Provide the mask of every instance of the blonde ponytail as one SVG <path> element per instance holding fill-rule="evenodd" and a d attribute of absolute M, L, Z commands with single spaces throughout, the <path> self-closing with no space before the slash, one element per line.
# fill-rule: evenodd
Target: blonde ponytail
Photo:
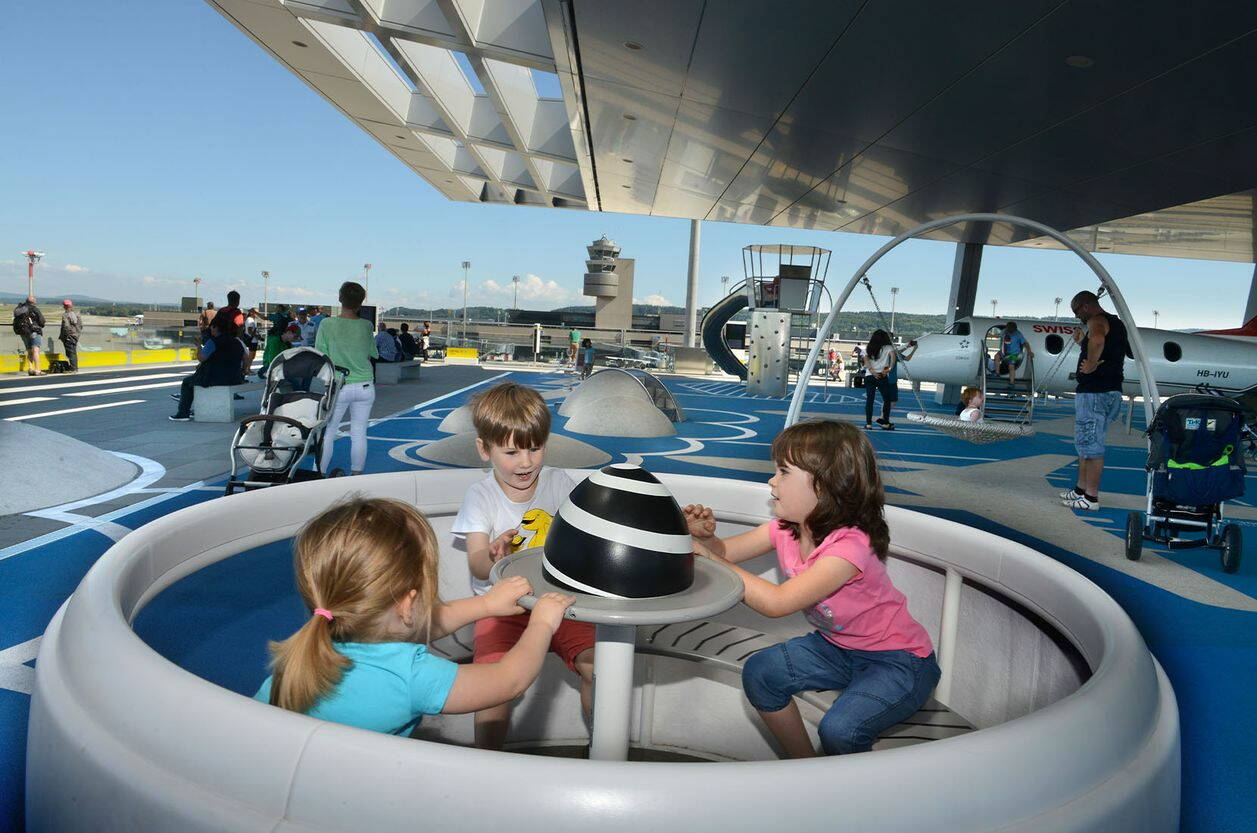
<path fill-rule="evenodd" d="M 268 643 L 274 671 L 270 702 L 282 708 L 303 713 L 312 708 L 318 699 L 333 689 L 340 682 L 343 671 L 351 663 L 333 647 L 331 635 L 332 623 L 317 615 L 312 615 L 311 619 L 287 640 Z"/>
<path fill-rule="evenodd" d="M 416 589 L 415 626 L 409 638 L 420 642 L 429 640 L 434 610 L 438 603 L 438 544 L 431 526 L 416 508 L 399 500 L 356 498 L 337 504 L 305 524 L 294 541 L 294 566 L 298 591 L 313 614 L 299 630 L 283 642 L 270 642 L 272 678 L 271 704 L 305 713 L 337 686 L 351 661 L 335 649 L 333 642 L 376 642 L 399 639 L 387 629 L 388 618 L 396 604 Z"/>

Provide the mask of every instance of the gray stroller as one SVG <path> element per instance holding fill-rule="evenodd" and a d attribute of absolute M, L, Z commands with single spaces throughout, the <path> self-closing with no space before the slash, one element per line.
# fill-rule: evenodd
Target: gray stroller
<path fill-rule="evenodd" d="M 224 492 L 229 496 L 237 489 L 251 490 L 300 480 L 319 479 L 318 463 L 336 396 L 344 380 L 344 370 L 336 367 L 327 355 L 310 347 L 298 347 L 283 351 L 273 360 L 266 374 L 266 386 L 260 414 L 242 419 L 231 443 L 231 471 Z M 300 463 L 313 452 L 314 469 L 300 469 Z M 333 469 L 327 476 L 332 477 L 344 475 L 340 469 Z"/>

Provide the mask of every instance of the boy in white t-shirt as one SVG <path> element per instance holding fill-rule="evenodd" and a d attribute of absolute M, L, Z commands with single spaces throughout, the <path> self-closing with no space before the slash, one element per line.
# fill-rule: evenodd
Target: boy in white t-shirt
<path fill-rule="evenodd" d="M 514 383 L 503 383 L 474 398 L 472 407 L 478 453 L 492 468 L 490 475 L 470 487 L 451 531 L 465 539 L 474 593 L 481 595 L 489 588 L 488 575 L 493 563 L 518 550 L 543 545 L 551 521 L 576 484 L 564 471 L 542 465 L 550 428 L 550 413 L 538 392 Z M 595 628 L 590 624 L 565 620 L 555 633 L 549 649 L 581 678 L 580 700 L 587 724 L 591 718 Z M 497 662 L 516 643 L 527 626 L 529 614 L 486 618 L 476 622 L 472 662 L 482 663 Z M 509 723 L 510 703 L 476 712 L 475 719 L 475 746 L 490 749 L 503 749 Z"/>

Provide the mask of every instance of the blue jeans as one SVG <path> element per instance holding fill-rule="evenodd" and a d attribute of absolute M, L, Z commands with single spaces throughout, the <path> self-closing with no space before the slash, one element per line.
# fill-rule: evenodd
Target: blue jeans
<path fill-rule="evenodd" d="M 869 751 L 881 733 L 917 712 L 927 701 L 939 679 L 940 670 L 933 654 L 923 658 L 904 651 L 862 651 L 839 648 L 815 631 L 762 650 L 748 659 L 743 668 L 743 687 L 750 704 L 760 711 L 773 713 L 786 707 L 798 691 L 844 690 L 821 721 L 818 731 L 824 753 L 831 755 Z"/>

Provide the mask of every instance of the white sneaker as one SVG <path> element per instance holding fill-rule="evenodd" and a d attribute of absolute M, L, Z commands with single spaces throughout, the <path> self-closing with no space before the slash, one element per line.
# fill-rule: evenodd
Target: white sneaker
<path fill-rule="evenodd" d="M 1099 509 L 1099 501 L 1092 501 L 1082 494 L 1070 500 L 1062 500 L 1062 504 L 1069 508 L 1076 510 L 1095 511 Z"/>
<path fill-rule="evenodd" d="M 1058 497 L 1062 501 L 1070 501 L 1082 496 L 1079 492 L 1077 492 L 1075 487 L 1071 487 L 1067 490 L 1059 493 Z"/>

